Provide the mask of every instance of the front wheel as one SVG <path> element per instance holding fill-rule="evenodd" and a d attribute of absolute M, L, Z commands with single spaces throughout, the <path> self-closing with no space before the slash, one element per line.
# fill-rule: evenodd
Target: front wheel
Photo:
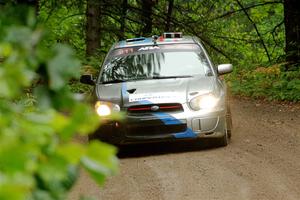
<path fill-rule="evenodd" d="M 218 146 L 227 146 L 229 142 L 230 137 L 231 139 L 232 131 L 232 120 L 231 116 L 230 107 L 228 107 L 227 112 L 225 119 L 225 124 L 224 133 L 222 137 L 218 139 Z"/>
<path fill-rule="evenodd" d="M 218 138 L 218 146 L 227 146 L 229 142 L 229 137 L 227 129 L 224 130 L 224 135 L 220 138 Z"/>
<path fill-rule="evenodd" d="M 226 127 L 228 138 L 231 138 L 232 134 L 232 129 L 233 125 L 231 113 L 229 105 L 227 108 L 226 121 L 226 125 L 227 129 Z"/>

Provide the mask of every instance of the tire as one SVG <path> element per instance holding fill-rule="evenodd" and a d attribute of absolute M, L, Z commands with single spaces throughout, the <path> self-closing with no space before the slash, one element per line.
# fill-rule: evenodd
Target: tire
<path fill-rule="evenodd" d="M 229 142 L 229 138 L 228 133 L 226 128 L 224 131 L 224 135 L 220 138 L 218 138 L 218 146 L 222 147 L 227 146 Z"/>
<path fill-rule="evenodd" d="M 227 113 L 225 118 L 225 122 L 224 135 L 220 138 L 218 140 L 218 146 L 227 146 L 231 137 L 232 131 L 231 132 L 232 128 L 232 121 L 230 109 L 229 107 L 227 110 Z"/>
<path fill-rule="evenodd" d="M 233 125 L 231 113 L 229 103 L 227 107 L 226 120 L 226 125 L 227 129 L 226 127 L 228 138 L 230 139 L 232 135 L 232 129 Z"/>
<path fill-rule="evenodd" d="M 230 107 L 231 97 L 231 93 L 228 87 L 227 90 L 226 105 L 226 120 L 227 134 L 229 139 L 231 138 L 232 134 L 232 129 L 233 125 L 231 111 Z"/>

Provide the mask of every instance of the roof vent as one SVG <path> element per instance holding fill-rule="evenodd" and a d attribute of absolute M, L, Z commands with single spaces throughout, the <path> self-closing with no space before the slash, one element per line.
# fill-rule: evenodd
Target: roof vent
<path fill-rule="evenodd" d="M 141 37 L 139 38 L 126 39 L 126 42 L 134 42 L 146 40 L 145 39 L 144 37 Z"/>
<path fill-rule="evenodd" d="M 163 32 L 163 37 L 166 38 L 182 38 L 182 32 L 165 32 L 164 34 Z"/>

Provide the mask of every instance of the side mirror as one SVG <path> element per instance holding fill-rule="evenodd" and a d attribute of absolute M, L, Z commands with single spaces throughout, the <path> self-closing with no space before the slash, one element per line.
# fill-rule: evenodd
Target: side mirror
<path fill-rule="evenodd" d="M 219 75 L 220 75 L 232 72 L 233 70 L 233 68 L 232 64 L 221 64 L 217 66 L 217 70 Z"/>
<path fill-rule="evenodd" d="M 92 75 L 88 74 L 86 75 L 81 75 L 80 80 L 81 83 L 91 85 L 95 85 L 95 81 L 93 79 Z"/>

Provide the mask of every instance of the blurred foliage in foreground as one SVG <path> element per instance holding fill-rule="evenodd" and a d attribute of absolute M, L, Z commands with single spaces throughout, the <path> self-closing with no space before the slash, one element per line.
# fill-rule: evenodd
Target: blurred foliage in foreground
<path fill-rule="evenodd" d="M 74 184 L 79 174 L 79 168 L 83 167 L 98 183 L 102 183 L 105 177 L 115 172 L 117 167 L 116 149 L 112 146 L 97 141 L 87 144 L 83 144 L 73 139 L 75 135 L 85 135 L 96 129 L 99 123 L 99 119 L 91 107 L 81 102 L 77 101 L 74 94 L 70 92 L 68 84 L 69 79 L 79 77 L 80 68 L 80 62 L 74 55 L 73 51 L 68 46 L 59 44 L 49 47 L 42 45 L 44 31 L 36 25 L 33 13 L 24 24 L 16 23 L 1 12 L 0 19 L 1 28 L 0 39 L 0 200 L 20 200 L 24 199 L 35 200 L 66 199 L 66 194 Z"/>

